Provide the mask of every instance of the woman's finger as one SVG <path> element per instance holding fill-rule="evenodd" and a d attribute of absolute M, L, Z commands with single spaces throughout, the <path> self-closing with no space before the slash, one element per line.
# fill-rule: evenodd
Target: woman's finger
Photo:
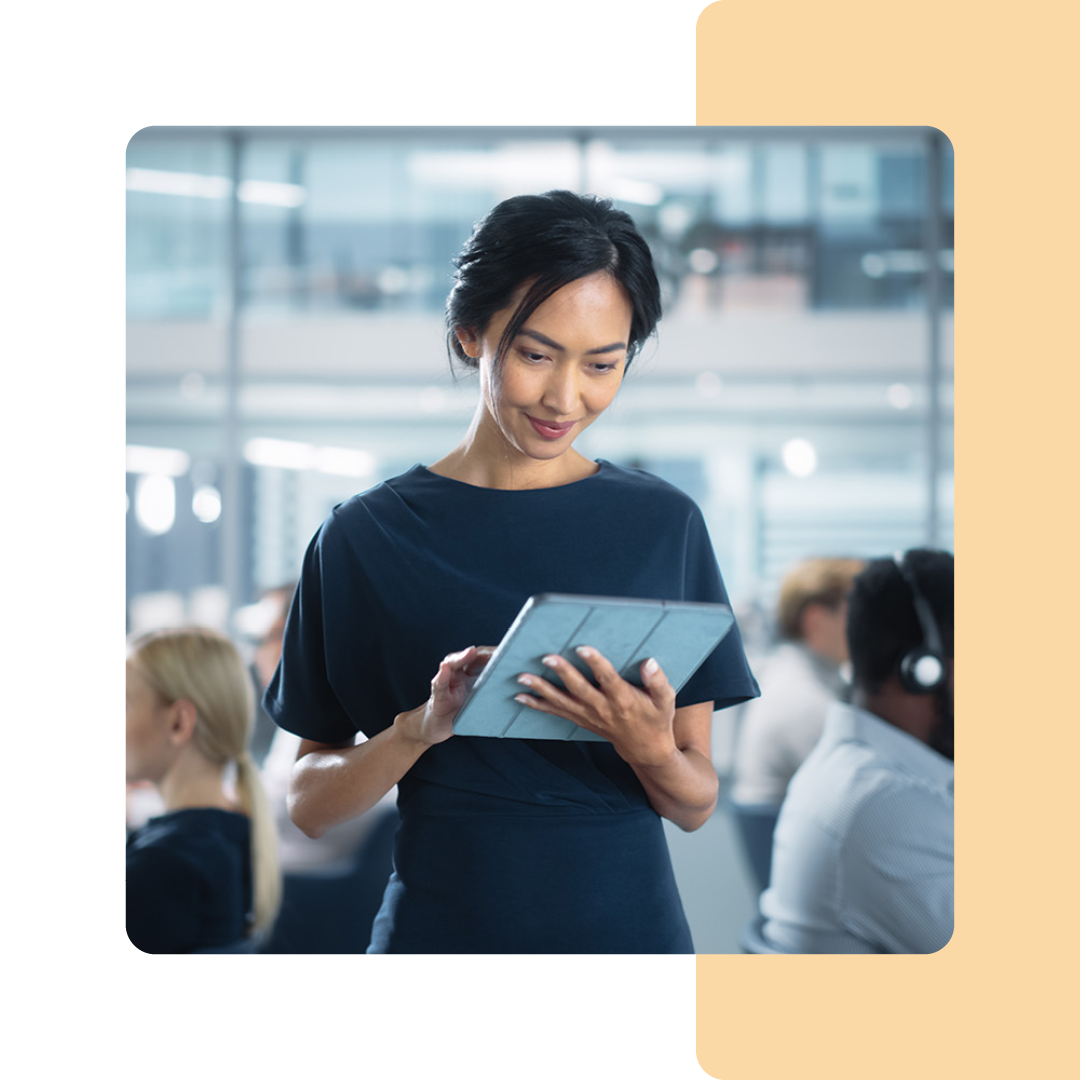
<path fill-rule="evenodd" d="M 641 664 L 640 673 L 644 688 L 651 698 L 659 703 L 667 703 L 669 699 L 673 700 L 676 695 L 674 689 L 661 668 L 655 658 L 649 658 Z"/>
<path fill-rule="evenodd" d="M 495 651 L 495 647 L 473 647 L 473 654 L 466 663 L 464 670 L 467 675 L 475 675 L 480 673 L 490 660 Z"/>
<path fill-rule="evenodd" d="M 465 649 L 447 655 L 442 662 L 456 668 L 461 667 L 468 663 L 474 658 L 476 651 L 476 646 L 470 646 Z"/>
<path fill-rule="evenodd" d="M 605 690 L 597 688 L 589 680 L 573 663 L 556 654 L 550 654 L 542 658 L 542 663 L 556 673 L 570 695 L 582 702 L 594 705 L 601 703 L 605 696 Z"/>
<path fill-rule="evenodd" d="M 474 660 L 475 647 L 470 647 L 459 652 L 449 654 L 440 662 L 439 667 L 431 683 L 433 689 L 447 689 L 453 684 L 455 677 L 461 672 L 465 672 L 468 664 Z"/>
<path fill-rule="evenodd" d="M 517 695 L 514 699 L 535 706 L 537 702 L 547 702 L 561 713 L 566 712 L 578 713 L 580 707 L 573 697 L 557 688 L 551 683 L 538 676 L 523 673 L 517 680 L 522 686 L 532 692 L 535 697 L 530 700 L 528 695 L 522 694 Z"/>
<path fill-rule="evenodd" d="M 588 680 L 583 680 L 593 693 L 612 703 L 617 710 L 624 711 L 632 707 L 642 694 L 642 690 L 623 679 L 616 668 L 604 655 L 594 648 L 587 646 L 580 646 L 575 651 L 589 666 L 598 684 L 594 689 Z"/>
<path fill-rule="evenodd" d="M 575 649 L 576 654 L 586 662 L 596 678 L 599 685 L 606 689 L 616 686 L 621 683 L 625 682 L 611 663 L 604 655 L 594 648 L 587 646 L 581 646 Z"/>

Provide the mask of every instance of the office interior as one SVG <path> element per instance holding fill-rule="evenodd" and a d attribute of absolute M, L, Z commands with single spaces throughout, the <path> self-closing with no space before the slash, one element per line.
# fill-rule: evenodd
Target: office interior
<path fill-rule="evenodd" d="M 612 407 L 575 444 L 586 455 L 646 469 L 685 490 L 702 508 L 753 666 L 776 646 L 772 614 L 780 579 L 797 560 L 817 556 L 877 557 L 918 545 L 953 549 L 953 152 L 942 133 L 930 128 L 240 128 L 146 128 L 131 139 L 126 158 L 127 244 L 126 616 L 128 633 L 192 622 L 224 629 L 250 654 L 260 630 L 262 592 L 295 580 L 309 539 L 334 504 L 416 464 L 432 463 L 457 443 L 476 406 L 477 379 L 451 370 L 442 315 L 456 252 L 482 214 L 509 195 L 565 188 L 608 197 L 632 215 L 652 247 L 665 298 L 659 334 L 635 361 Z M 665 822 L 680 888 L 698 953 L 734 953 L 758 897 L 722 798 L 707 825 L 687 835 Z M 725 791 L 739 726 L 739 709 L 714 715 L 713 760 Z"/>

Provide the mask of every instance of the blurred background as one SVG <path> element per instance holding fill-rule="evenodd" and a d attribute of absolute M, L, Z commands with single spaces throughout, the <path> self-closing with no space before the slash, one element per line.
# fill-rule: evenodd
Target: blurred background
<path fill-rule="evenodd" d="M 586 455 L 645 468 L 684 489 L 702 506 L 753 663 L 773 647 L 771 616 L 780 579 L 797 559 L 822 555 L 876 556 L 917 545 L 953 548 L 953 154 L 947 139 L 929 128 L 158 128 L 139 131 L 127 150 L 127 631 L 192 622 L 218 626 L 251 646 L 267 631 L 263 591 L 296 579 L 306 542 L 335 503 L 417 463 L 428 464 L 456 445 L 475 407 L 476 378 L 453 376 L 448 363 L 442 314 L 455 254 L 479 217 L 508 195 L 565 187 L 609 197 L 632 215 L 653 248 L 666 300 L 658 337 L 635 362 L 613 407 L 576 444 Z M 699 952 L 736 951 L 734 934 L 757 894 L 723 872 L 739 861 L 732 848 L 700 878 L 700 846 L 684 859 L 677 829 L 672 848 Z M 737 715 L 717 714 L 714 759 L 723 780 L 736 735 Z"/>

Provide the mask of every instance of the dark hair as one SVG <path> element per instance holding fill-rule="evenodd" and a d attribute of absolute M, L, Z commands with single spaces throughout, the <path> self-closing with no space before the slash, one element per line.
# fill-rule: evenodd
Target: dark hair
<path fill-rule="evenodd" d="M 501 337 L 496 360 L 501 363 L 511 343 L 535 309 L 564 285 L 597 272 L 607 272 L 626 289 L 633 309 L 626 359 L 627 366 L 653 331 L 661 315 L 660 289 L 649 248 L 629 214 L 614 208 L 610 200 L 557 190 L 538 195 L 515 196 L 500 203 L 478 222 L 455 262 L 455 280 L 446 304 L 447 346 L 464 365 L 475 368 L 478 361 L 465 353 L 454 331 L 463 326 L 482 333 L 493 316 L 508 305 L 514 293 L 525 281 L 533 280 Z"/>
<path fill-rule="evenodd" d="M 903 655 L 924 643 L 924 635 L 915 609 L 912 590 L 893 558 L 872 560 L 854 580 L 848 602 L 847 635 L 855 685 L 869 693 L 876 693 L 890 676 L 897 671 Z M 954 556 L 949 552 L 927 549 L 912 549 L 902 558 L 926 600 L 937 624 L 946 657 L 952 657 L 954 645 Z"/>

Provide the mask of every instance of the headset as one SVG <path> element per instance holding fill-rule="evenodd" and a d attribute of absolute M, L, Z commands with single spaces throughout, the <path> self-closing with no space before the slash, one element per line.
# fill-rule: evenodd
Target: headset
<path fill-rule="evenodd" d="M 922 630 L 923 641 L 921 645 L 909 651 L 901 658 L 898 673 L 901 684 L 907 692 L 920 695 L 932 693 L 942 687 L 946 679 L 947 671 L 941 637 L 937 623 L 929 604 L 920 590 L 914 573 L 907 564 L 903 555 L 896 553 L 893 557 L 895 564 L 911 592 L 915 611 Z"/>

